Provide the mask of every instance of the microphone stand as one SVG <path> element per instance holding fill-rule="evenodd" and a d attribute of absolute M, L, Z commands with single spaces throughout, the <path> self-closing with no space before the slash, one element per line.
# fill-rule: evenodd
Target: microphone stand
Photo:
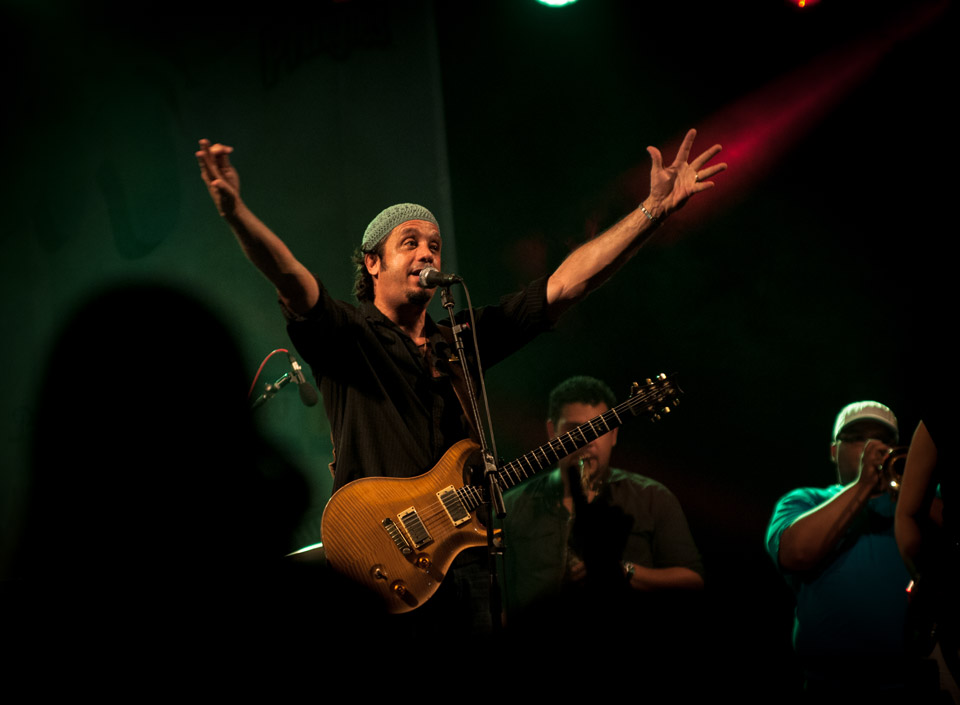
<path fill-rule="evenodd" d="M 461 336 L 463 326 L 457 323 L 453 313 L 455 303 L 448 284 L 441 288 L 441 301 L 449 316 L 457 355 L 464 374 L 464 381 L 481 447 L 481 454 L 484 465 L 484 483 L 487 487 L 481 506 L 487 517 L 486 525 L 487 537 L 488 563 L 490 575 L 490 611 L 492 631 L 496 636 L 501 630 L 502 593 L 498 577 L 497 558 L 502 552 L 502 548 L 495 542 L 494 525 L 494 509 L 497 517 L 503 518 L 506 513 L 501 490 L 497 480 L 497 470 L 496 463 L 487 443 L 487 437 L 479 410 L 478 403 Z M 482 380 L 483 372 L 478 362 L 478 374 Z"/>
<path fill-rule="evenodd" d="M 319 400 L 316 390 L 306 381 L 300 365 L 293 355 L 286 350 L 281 348 L 273 351 L 265 358 L 250 390 L 251 394 L 265 364 L 275 353 L 282 352 L 286 353 L 290 363 L 291 371 L 284 374 L 272 384 L 265 384 L 264 393 L 252 403 L 251 410 L 258 408 L 274 397 L 283 387 L 291 382 L 296 383 L 302 403 L 309 408 L 316 405 Z"/>
<path fill-rule="evenodd" d="M 257 398 L 251 406 L 252 410 L 258 408 L 274 397 L 283 387 L 289 383 L 295 381 L 291 373 L 285 373 L 273 383 L 266 383 L 264 389 L 264 393 Z"/>

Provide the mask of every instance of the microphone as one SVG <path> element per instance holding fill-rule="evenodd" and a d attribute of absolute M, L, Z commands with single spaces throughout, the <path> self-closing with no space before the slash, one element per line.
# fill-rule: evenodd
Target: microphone
<path fill-rule="evenodd" d="M 442 286 L 447 287 L 453 284 L 462 282 L 461 278 L 454 274 L 448 274 L 442 273 L 432 266 L 427 266 L 419 273 L 419 286 L 423 288 L 434 288 L 438 286 Z"/>
<path fill-rule="evenodd" d="M 311 407 L 317 404 L 319 399 L 317 392 L 313 386 L 307 382 L 303 374 L 301 366 L 292 354 L 288 353 L 288 357 L 292 368 L 293 378 L 298 387 L 299 394 L 302 402 L 305 406 Z"/>

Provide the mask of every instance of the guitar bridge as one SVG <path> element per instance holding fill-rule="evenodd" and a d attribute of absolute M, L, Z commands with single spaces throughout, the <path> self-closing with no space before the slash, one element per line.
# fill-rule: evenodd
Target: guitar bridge
<path fill-rule="evenodd" d="M 402 554 L 407 555 L 412 554 L 412 549 L 404 537 L 398 526 L 389 518 L 385 518 L 382 522 L 383 527 L 391 538 L 395 543 Z"/>
<path fill-rule="evenodd" d="M 437 493 L 438 498 L 441 502 L 454 526 L 457 527 L 470 521 L 470 515 L 459 498 L 455 488 L 451 485 Z"/>
<path fill-rule="evenodd" d="M 412 541 L 414 548 L 419 549 L 432 542 L 432 537 L 430 536 L 415 509 L 412 507 L 397 515 L 403 527 Z"/>

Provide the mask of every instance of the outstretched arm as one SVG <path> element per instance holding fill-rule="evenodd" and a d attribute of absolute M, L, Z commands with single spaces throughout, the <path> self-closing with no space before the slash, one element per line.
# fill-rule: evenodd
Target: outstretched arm
<path fill-rule="evenodd" d="M 830 553 L 858 514 L 870 498 L 878 493 L 881 483 L 880 466 L 891 448 L 875 440 L 868 440 L 862 451 L 858 478 L 834 497 L 799 517 L 783 532 L 780 538 L 778 559 L 781 566 L 790 572 L 799 572 L 813 569 Z"/>
<path fill-rule="evenodd" d="M 687 163 L 697 133 L 692 128 L 686 135 L 673 163 L 664 168 L 661 152 L 653 146 L 646 148 L 652 160 L 650 194 L 636 209 L 604 233 L 576 249 L 548 279 L 547 300 L 551 316 L 555 319 L 565 310 L 605 282 L 636 253 L 663 219 L 684 205 L 691 196 L 715 185 L 708 179 L 727 168 L 726 163 L 704 166 L 722 149 L 718 143 Z"/>
<path fill-rule="evenodd" d="M 288 308 L 297 313 L 306 313 L 318 302 L 319 289 L 315 279 L 308 269 L 297 260 L 283 241 L 255 216 L 245 205 L 240 197 L 239 176 L 228 158 L 234 148 L 220 144 L 211 145 L 208 140 L 202 138 L 199 142 L 200 149 L 195 153 L 199 164 L 203 180 L 219 213 L 229 224 L 246 256 L 276 287 L 280 298 Z"/>

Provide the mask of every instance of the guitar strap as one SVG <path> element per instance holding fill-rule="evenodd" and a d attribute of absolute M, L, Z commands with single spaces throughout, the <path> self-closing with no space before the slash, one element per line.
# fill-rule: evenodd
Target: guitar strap
<path fill-rule="evenodd" d="M 471 440 L 481 445 L 478 430 L 479 426 L 470 407 L 470 401 L 467 389 L 465 375 L 458 358 L 454 353 L 445 362 L 454 391 L 469 425 Z M 454 333 L 449 326 L 438 326 L 441 335 L 447 343 L 451 351 L 455 351 Z M 479 390 L 480 386 L 477 376 L 471 368 L 470 372 L 474 390 Z M 469 356 L 467 358 L 469 366 Z"/>
<path fill-rule="evenodd" d="M 336 466 L 337 442 L 333 435 L 333 431 L 331 428 L 330 438 L 331 436 L 332 454 L 332 459 L 328 466 L 332 479 L 336 480 Z"/>

